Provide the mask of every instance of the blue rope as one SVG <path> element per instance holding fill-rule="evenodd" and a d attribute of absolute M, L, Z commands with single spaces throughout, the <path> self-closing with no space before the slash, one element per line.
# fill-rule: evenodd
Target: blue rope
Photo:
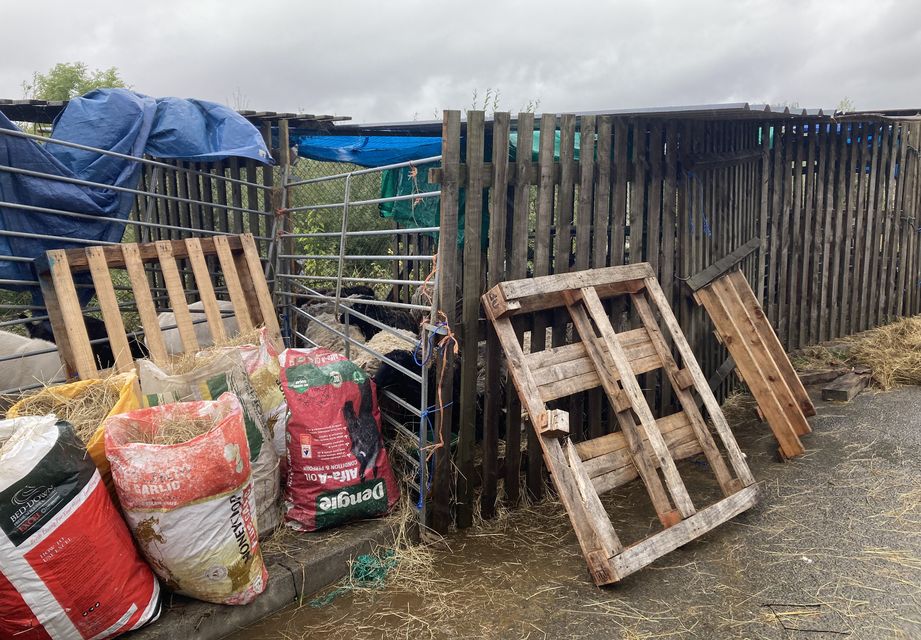
<path fill-rule="evenodd" d="M 417 511 L 422 509 L 424 497 L 428 492 L 431 487 L 432 477 L 434 470 L 434 456 L 427 461 L 423 445 L 422 437 L 420 434 L 419 439 L 418 453 L 419 455 L 419 468 L 417 476 L 417 483 L 420 487 L 419 497 L 416 504 Z M 429 417 L 437 409 L 437 405 L 432 405 L 421 412 L 420 420 L 424 425 L 426 436 L 429 432 L 429 427 L 434 431 L 434 427 Z M 424 489 L 422 486 L 422 466 L 428 464 L 428 481 Z M 446 404 L 443 408 L 447 408 L 453 404 L 453 401 Z"/>

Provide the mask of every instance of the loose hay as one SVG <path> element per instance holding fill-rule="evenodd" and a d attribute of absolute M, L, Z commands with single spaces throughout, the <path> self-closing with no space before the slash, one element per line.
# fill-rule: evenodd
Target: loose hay
<path fill-rule="evenodd" d="M 141 441 L 148 444 L 163 445 L 171 445 L 184 443 L 211 430 L 215 423 L 213 418 L 180 413 L 165 418 L 157 426 L 156 433 L 145 435 Z"/>
<path fill-rule="evenodd" d="M 853 343 L 850 353 L 850 359 L 871 369 L 873 379 L 882 389 L 887 390 L 898 384 L 915 385 L 921 384 L 921 315 L 909 318 L 905 318 L 852 337 L 849 341 Z"/>
<path fill-rule="evenodd" d="M 261 328 L 256 328 L 249 331 L 240 332 L 235 335 L 204 349 L 176 354 L 163 368 L 171 375 L 180 375 L 188 373 L 198 368 L 209 364 L 222 355 L 223 351 L 229 347 L 237 347 L 245 345 L 259 345 Z"/>
<path fill-rule="evenodd" d="M 102 380 L 102 384 L 89 385 L 80 395 L 73 397 L 63 395 L 52 386 L 43 388 L 35 392 L 24 395 L 18 408 L 18 416 L 42 416 L 53 412 L 59 419 L 66 421 L 72 425 L 78 438 L 84 443 L 88 441 L 118 401 L 121 393 L 121 385 L 117 380 L 117 375 Z"/>

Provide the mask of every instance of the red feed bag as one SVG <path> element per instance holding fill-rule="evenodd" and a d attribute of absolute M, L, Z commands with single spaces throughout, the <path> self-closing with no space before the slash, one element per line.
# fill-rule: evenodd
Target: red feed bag
<path fill-rule="evenodd" d="M 381 437 L 381 421 L 374 383 L 362 369 L 341 355 L 322 348 L 302 350 L 288 349 L 281 356 L 281 382 L 289 412 L 286 435 L 288 470 L 285 492 L 286 523 L 293 529 L 311 531 L 336 525 L 350 520 L 386 514 L 398 500 L 399 490 Z"/>

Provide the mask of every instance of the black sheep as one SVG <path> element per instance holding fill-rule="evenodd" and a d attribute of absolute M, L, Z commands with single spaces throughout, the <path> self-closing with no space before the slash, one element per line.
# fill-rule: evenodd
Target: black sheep
<path fill-rule="evenodd" d="M 107 369 L 115 366 L 115 356 L 110 343 L 104 321 L 93 317 L 84 315 L 84 322 L 95 361 L 100 369 Z M 31 338 L 38 338 L 49 342 L 56 343 L 51 323 L 48 319 L 40 321 L 31 321 L 24 324 Z M 149 353 L 145 345 L 132 335 L 129 339 L 129 345 L 133 359 L 139 359 L 148 357 Z M 92 341 L 106 338 L 103 342 L 92 343 Z"/>
<path fill-rule="evenodd" d="M 373 408 L 371 383 L 369 379 L 364 383 L 359 385 L 361 396 L 361 400 L 358 414 L 356 415 L 352 401 L 345 401 L 343 410 L 351 443 L 351 451 L 360 464 L 359 473 L 359 480 L 364 481 L 365 472 L 370 467 L 373 471 L 373 477 L 377 477 L 376 459 L 382 447 L 381 434 L 373 414 Z"/>
<path fill-rule="evenodd" d="M 387 306 L 357 302 L 361 300 L 375 300 L 374 296 L 359 294 L 350 296 L 344 303 L 348 304 L 350 308 L 381 323 L 394 328 L 401 329 L 416 333 L 419 329 L 418 324 L 408 310 L 387 307 Z M 369 340 L 382 330 L 378 327 L 360 317 L 349 314 L 349 324 L 358 328 L 361 332 L 365 340 Z M 345 323 L 344 313 L 339 318 L 340 322 Z"/>

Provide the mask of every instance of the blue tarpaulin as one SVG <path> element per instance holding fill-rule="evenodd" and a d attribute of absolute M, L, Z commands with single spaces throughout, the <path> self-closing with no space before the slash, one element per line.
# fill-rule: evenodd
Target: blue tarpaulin
<path fill-rule="evenodd" d="M 429 157 L 441 155 L 441 137 L 367 136 L 335 136 L 305 135 L 295 138 L 299 156 L 320 161 L 350 163 L 365 167 L 377 167 Z"/>
<path fill-rule="evenodd" d="M 70 101 L 54 124 L 51 138 L 138 157 L 147 154 L 156 158 L 196 161 L 212 161 L 230 157 L 250 158 L 265 163 L 272 161 L 258 129 L 227 106 L 204 101 L 173 98 L 156 99 L 122 89 L 101 89 Z M 0 170 L 0 229 L 12 232 L 49 235 L 98 242 L 119 242 L 126 225 L 109 221 L 96 221 L 15 208 L 1 203 L 26 205 L 123 220 L 127 218 L 134 201 L 133 194 L 20 174 Z M 137 188 L 142 165 L 137 162 L 104 154 L 49 143 L 39 144 L 30 139 L 0 134 L 0 165 L 131 189 Z M 48 249 L 83 247 L 86 243 L 0 235 L 0 280 L 33 280 L 34 275 L 28 263 L 3 260 L 1 256 L 42 257 Z M 16 126 L 0 113 L 0 128 L 17 131 Z M 1 285 L 5 288 L 29 288 Z"/>

